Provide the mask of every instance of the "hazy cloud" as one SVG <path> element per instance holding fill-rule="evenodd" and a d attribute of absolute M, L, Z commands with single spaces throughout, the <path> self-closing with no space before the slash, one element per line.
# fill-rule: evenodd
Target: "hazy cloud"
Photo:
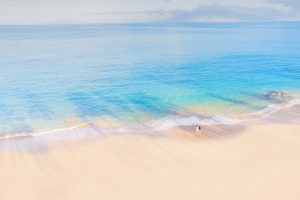
<path fill-rule="evenodd" d="M 268 21 L 281 20 L 287 18 L 287 13 L 283 11 L 273 9 L 263 8 L 247 8 L 239 6 L 229 6 L 213 5 L 209 6 L 204 6 L 206 7 L 201 6 L 189 11 L 181 10 L 174 11 L 170 20 L 175 21 L 181 21 L 185 22 L 190 21 Z"/>
<path fill-rule="evenodd" d="M 269 0 L 270 3 L 274 3 L 281 4 L 287 6 L 291 8 L 300 8 L 300 0 Z"/>
<path fill-rule="evenodd" d="M 151 22 L 170 21 L 174 22 L 207 21 L 251 21 L 300 20 L 300 0 L 150 0 L 59 0 L 0 0 L 0 24 L 32 24 L 55 23 L 117 23 L 140 22 Z"/>

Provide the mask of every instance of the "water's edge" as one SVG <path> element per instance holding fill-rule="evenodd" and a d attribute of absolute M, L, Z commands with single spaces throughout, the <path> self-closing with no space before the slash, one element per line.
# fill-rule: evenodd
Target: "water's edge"
<path fill-rule="evenodd" d="M 5 135 L 0 137 L 0 141 L 5 140 L 21 138 L 38 137 L 42 136 L 54 138 L 58 136 L 69 139 L 80 139 L 93 136 L 104 134 L 106 135 L 109 134 L 113 135 L 118 134 L 125 134 L 123 133 L 132 134 L 147 133 L 154 134 L 158 132 L 162 132 L 174 127 L 183 126 L 193 126 L 200 125 L 204 126 L 213 125 L 232 125 L 252 120 L 261 119 L 268 117 L 281 110 L 287 109 L 295 106 L 300 104 L 300 99 L 291 99 L 280 103 L 271 104 L 262 110 L 255 112 L 249 113 L 243 116 L 237 117 L 227 117 L 220 115 L 203 115 L 199 113 L 191 115 L 170 115 L 163 118 L 157 120 L 153 120 L 147 123 L 143 124 L 129 125 L 119 124 L 115 124 L 110 127 L 103 127 L 96 123 L 85 123 L 87 124 L 80 123 L 73 126 L 68 127 L 36 132 L 30 133 L 23 133 L 13 134 L 9 133 Z"/>

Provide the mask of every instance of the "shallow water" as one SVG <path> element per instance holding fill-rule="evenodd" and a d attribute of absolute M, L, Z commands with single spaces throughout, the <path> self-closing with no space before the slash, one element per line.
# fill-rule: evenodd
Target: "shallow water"
<path fill-rule="evenodd" d="M 162 126 L 197 123 L 203 119 L 206 123 L 234 123 L 234 118 L 241 114 L 263 111 L 271 104 L 282 103 L 283 99 L 271 100 L 264 97 L 265 93 L 272 90 L 285 90 L 295 99 L 300 89 L 300 23 L 241 23 L 211 24 L 156 25 L 63 25 L 41 26 L 0 26 L 0 136 L 23 133 L 28 134 L 41 131 L 51 131 L 84 123 L 93 124 L 94 130 L 102 130 L 108 127 L 124 126 L 143 127 L 147 125 Z"/>

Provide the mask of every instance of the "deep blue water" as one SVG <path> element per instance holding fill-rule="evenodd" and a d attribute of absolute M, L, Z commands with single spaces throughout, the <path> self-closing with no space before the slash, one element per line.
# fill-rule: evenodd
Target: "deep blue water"
<path fill-rule="evenodd" d="M 231 116 L 235 113 L 252 112 L 262 110 L 272 102 L 262 95 L 271 90 L 284 90 L 291 94 L 297 93 L 300 89 L 300 23 L 244 23 L 204 24 L 162 25 L 67 25 L 35 26 L 0 26 L 0 135 L 39 131 L 65 127 L 78 121 L 83 122 L 91 122 L 104 119 L 108 119 L 131 124 L 140 124 L 169 116 L 202 114 Z"/>

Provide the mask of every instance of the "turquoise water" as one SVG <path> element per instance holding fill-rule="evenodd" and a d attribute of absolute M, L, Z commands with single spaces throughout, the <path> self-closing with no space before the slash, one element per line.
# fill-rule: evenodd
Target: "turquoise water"
<path fill-rule="evenodd" d="M 213 24 L 198 24 L 166 25 L 62 25 L 40 26 L 0 26 L 0 136 L 23 133 L 27 134 L 69 127 L 79 123 L 89 123 L 100 132 L 106 127 L 97 122 L 127 125 L 137 127 L 160 122 L 167 119 L 169 124 L 175 124 L 181 120 L 186 124 L 209 119 L 222 123 L 231 119 L 241 113 L 249 113 L 263 110 L 275 101 L 264 97 L 265 93 L 271 90 L 283 90 L 293 95 L 298 93 L 300 88 L 300 23 L 239 23 Z"/>

